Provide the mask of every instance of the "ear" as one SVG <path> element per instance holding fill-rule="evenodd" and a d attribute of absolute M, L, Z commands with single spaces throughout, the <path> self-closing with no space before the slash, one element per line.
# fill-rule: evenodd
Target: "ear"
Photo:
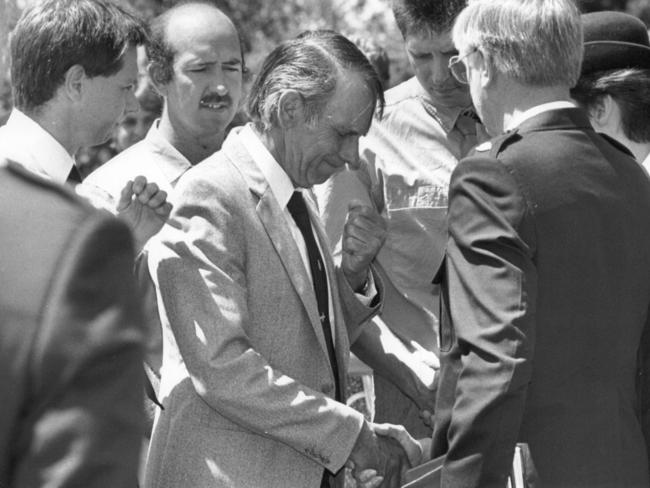
<path fill-rule="evenodd" d="M 593 126 L 598 129 L 602 129 L 608 126 L 612 122 L 614 113 L 617 108 L 614 101 L 610 95 L 606 94 L 598 97 L 590 106 L 588 112 Z"/>
<path fill-rule="evenodd" d="M 147 72 L 152 85 L 159 94 L 163 97 L 167 97 L 167 84 L 160 81 L 163 79 L 160 68 L 157 64 L 149 63 L 147 67 Z"/>
<path fill-rule="evenodd" d="M 498 73 L 493 64 L 485 56 L 480 50 L 479 52 L 480 56 L 477 56 L 477 70 L 479 74 L 480 78 L 481 87 L 485 88 L 494 83 L 498 75 Z"/>
<path fill-rule="evenodd" d="M 63 90 L 67 98 L 78 103 L 82 100 L 84 93 L 84 85 L 88 78 L 83 67 L 77 64 L 70 67 L 66 72 L 64 76 Z"/>
<path fill-rule="evenodd" d="M 304 122 L 304 109 L 305 111 L 304 102 L 301 94 L 297 91 L 289 88 L 282 93 L 279 99 L 277 116 L 280 127 L 284 129 L 293 128 Z"/>

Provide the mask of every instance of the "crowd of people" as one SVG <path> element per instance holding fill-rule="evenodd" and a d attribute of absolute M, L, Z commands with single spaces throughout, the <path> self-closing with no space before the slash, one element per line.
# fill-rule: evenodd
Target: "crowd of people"
<path fill-rule="evenodd" d="M 414 76 L 387 90 L 387 58 L 374 44 L 329 30 L 312 30 L 270 48 L 248 91 L 243 88 L 248 71 L 237 27 L 212 1 L 194 0 L 179 3 L 147 22 L 116 0 L 44 0 L 24 11 L 10 37 L 13 108 L 0 134 L 0 366 L 0 487 L 376 488 L 387 487 L 505 488 L 517 482 L 511 477 L 515 449 L 525 449 L 523 487 L 650 487 L 650 42 L 645 24 L 629 14 L 605 11 L 581 15 L 573 0 L 392 0 L 392 8 Z M 351 351 L 373 369 L 375 389 L 374 419 L 345 404 Z"/>

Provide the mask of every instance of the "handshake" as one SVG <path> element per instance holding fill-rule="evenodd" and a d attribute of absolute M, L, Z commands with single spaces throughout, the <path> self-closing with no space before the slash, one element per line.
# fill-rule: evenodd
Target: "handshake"
<path fill-rule="evenodd" d="M 346 488 L 375 488 L 380 487 L 397 488 L 401 486 L 404 475 L 407 469 L 418 465 L 430 459 L 431 443 L 430 439 L 415 440 L 402 426 L 389 424 L 375 424 L 365 421 L 346 465 Z"/>

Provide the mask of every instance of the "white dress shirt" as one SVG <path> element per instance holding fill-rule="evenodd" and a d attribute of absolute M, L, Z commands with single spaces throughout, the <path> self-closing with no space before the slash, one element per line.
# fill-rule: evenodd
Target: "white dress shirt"
<path fill-rule="evenodd" d="M 158 128 L 159 118 L 152 125 L 144 139 L 133 145 L 114 157 L 94 171 L 84 180 L 84 185 L 92 185 L 101 189 L 110 195 L 116 204 L 127 181 L 132 180 L 137 176 L 141 175 L 145 177 L 149 183 L 156 183 L 159 188 L 168 193 L 168 201 L 172 201 L 173 189 L 180 178 L 192 165 L 182 154 L 165 139 Z"/>
<path fill-rule="evenodd" d="M 37 123 L 18 109 L 14 108 L 6 124 L 0 128 L 0 156 L 11 160 L 23 166 L 27 169 L 44 177 L 61 184 L 65 183 L 74 163 L 74 159 L 54 137 Z"/>
<path fill-rule="evenodd" d="M 298 247 L 304 266 L 309 278 L 313 281 L 307 249 L 304 239 L 287 206 L 294 191 L 301 191 L 306 204 L 313 207 L 313 199 L 310 191 L 295 188 L 288 175 L 267 149 L 249 125 L 241 129 L 238 135 L 242 140 L 250 155 L 266 179 L 273 194 L 281 207 L 292 236 Z M 332 301 L 330 281 L 333 277 L 327 276 L 329 317 L 334 318 L 334 313 L 332 306 Z M 312 228 L 321 256 L 323 255 L 323 249 L 312 222 Z"/>
<path fill-rule="evenodd" d="M 304 267 L 309 277 L 313 281 L 307 249 L 304 239 L 287 206 L 294 191 L 301 191 L 306 204 L 312 207 L 314 215 L 319 215 L 318 210 L 314 208 L 314 198 L 310 189 L 296 189 L 285 171 L 267 149 L 249 125 L 240 130 L 237 135 L 242 141 L 247 150 L 267 181 L 272 192 L 281 207 L 292 236 L 298 247 Z M 367 306 L 377 293 L 372 274 L 368 272 L 368 286 L 365 294 L 356 294 L 357 298 Z M 328 309 L 330 318 L 333 322 L 334 315 L 330 281 L 334 277 L 328 276 L 327 282 L 328 290 Z M 317 237 L 313 222 L 311 222 L 312 228 L 321 256 L 324 256 L 323 245 Z M 332 334 L 334 334 L 335 327 L 332 327 Z"/>
<path fill-rule="evenodd" d="M 559 101 L 549 102 L 535 106 L 515 116 L 505 128 L 505 131 L 513 130 L 522 124 L 524 121 L 544 112 L 568 108 L 575 108 L 576 106 L 573 102 L 561 100 L 563 101 Z"/>

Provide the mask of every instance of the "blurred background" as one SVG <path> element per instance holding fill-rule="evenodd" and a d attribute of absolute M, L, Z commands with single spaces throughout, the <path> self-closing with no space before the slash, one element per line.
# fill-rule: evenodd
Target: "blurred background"
<path fill-rule="evenodd" d="M 385 75 L 387 88 L 399 83 L 411 76 L 403 49 L 400 34 L 395 24 L 390 8 L 390 0 L 213 0 L 215 4 L 231 17 L 239 28 L 250 73 L 249 82 L 254 76 L 263 59 L 278 42 L 295 36 L 303 30 L 317 28 L 332 28 L 354 39 L 370 57 L 374 56 L 389 70 Z M 23 9 L 38 0 L 0 0 L 0 125 L 6 121 L 11 108 L 11 90 L 9 82 L 8 36 Z M 622 10 L 637 16 L 650 26 L 650 0 L 577 0 L 583 12 L 602 10 Z M 154 16 L 175 4 L 179 0 L 127 0 L 130 4 L 148 18 Z M 99 157 L 103 160 L 124 148 L 114 142 L 99 149 Z M 147 128 L 138 121 L 126 121 L 134 128 L 142 126 L 135 136 L 124 135 L 128 144 L 144 136 Z M 89 161 L 92 166 L 103 161 Z M 97 151 L 93 151 L 92 157 L 98 157 Z M 78 161 L 87 155 L 77 155 Z M 155 118 L 155 107 L 150 111 Z"/>

